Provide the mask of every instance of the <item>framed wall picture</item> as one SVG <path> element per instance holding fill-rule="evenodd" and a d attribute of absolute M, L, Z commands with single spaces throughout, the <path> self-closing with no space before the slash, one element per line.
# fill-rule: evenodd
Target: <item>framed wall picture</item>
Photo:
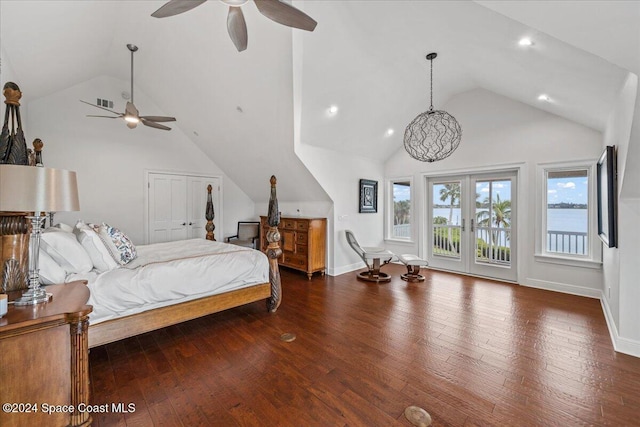
<path fill-rule="evenodd" d="M 616 155 L 615 146 L 607 146 L 601 156 L 597 163 L 597 214 L 598 234 L 601 240 L 609 247 L 617 247 L 617 186 Z"/>
<path fill-rule="evenodd" d="M 364 179 L 360 179 L 359 204 L 359 213 L 377 213 L 377 181 L 370 180 Z"/>

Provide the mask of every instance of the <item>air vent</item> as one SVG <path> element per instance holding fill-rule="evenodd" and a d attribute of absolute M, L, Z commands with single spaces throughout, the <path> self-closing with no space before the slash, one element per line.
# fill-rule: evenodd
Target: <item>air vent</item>
<path fill-rule="evenodd" d="M 107 108 L 113 108 L 114 106 L 114 105 L 113 101 L 111 101 L 104 99 L 97 98 L 97 102 L 96 105 Z"/>

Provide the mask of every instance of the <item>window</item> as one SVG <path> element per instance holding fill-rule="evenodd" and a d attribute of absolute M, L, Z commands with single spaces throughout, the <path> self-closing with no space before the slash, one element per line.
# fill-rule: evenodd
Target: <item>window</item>
<path fill-rule="evenodd" d="M 548 166 L 540 169 L 542 181 L 542 199 L 540 204 L 541 210 L 539 214 L 542 232 L 537 239 L 537 256 L 567 260 L 568 265 L 573 263 L 569 260 L 594 262 L 599 259 L 600 249 L 598 243 L 593 234 L 595 213 L 593 191 L 593 165 L 581 164 L 567 165 Z"/>
<path fill-rule="evenodd" d="M 588 235 L 589 225 L 589 200 L 588 193 L 589 183 L 588 172 L 585 168 L 575 170 L 547 171 L 546 231 L 545 246 L 546 252 L 570 255 L 589 255 Z"/>
<path fill-rule="evenodd" d="M 391 203 L 388 205 L 393 209 L 389 212 L 390 222 L 389 239 L 407 240 L 411 240 L 412 236 L 412 231 L 411 226 L 412 222 L 411 183 L 411 179 L 399 179 L 390 181 L 390 193 Z"/>

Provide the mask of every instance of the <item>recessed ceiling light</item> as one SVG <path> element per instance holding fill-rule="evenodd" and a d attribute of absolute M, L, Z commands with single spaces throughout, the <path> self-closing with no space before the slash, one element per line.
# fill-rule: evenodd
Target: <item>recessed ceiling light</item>
<path fill-rule="evenodd" d="M 386 130 L 386 136 L 392 136 L 394 133 L 395 132 L 394 129 L 390 128 Z"/>
<path fill-rule="evenodd" d="M 524 37 L 526 38 L 521 38 L 518 43 L 521 46 L 528 47 L 533 45 L 534 44 L 533 42 L 530 38 Z"/>
<path fill-rule="evenodd" d="M 550 102 L 550 100 L 549 96 L 545 94 L 542 94 L 538 96 L 538 99 L 539 101 Z"/>
<path fill-rule="evenodd" d="M 328 112 L 332 115 L 336 114 L 338 111 L 338 107 L 335 105 L 333 105 L 329 107 Z"/>

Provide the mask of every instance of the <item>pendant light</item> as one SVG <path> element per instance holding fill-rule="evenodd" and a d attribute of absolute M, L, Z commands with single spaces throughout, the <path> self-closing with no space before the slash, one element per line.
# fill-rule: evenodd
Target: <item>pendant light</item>
<path fill-rule="evenodd" d="M 433 103 L 433 59 L 437 58 L 437 53 L 430 53 L 425 58 L 431 62 L 431 104 L 429 110 L 418 115 L 406 128 L 404 138 L 404 143 L 405 149 L 411 157 L 417 160 L 425 162 L 433 162 L 444 159 L 452 154 L 460 144 L 462 133 L 461 128 L 455 118 L 445 111 L 441 110 L 434 110 Z"/>

